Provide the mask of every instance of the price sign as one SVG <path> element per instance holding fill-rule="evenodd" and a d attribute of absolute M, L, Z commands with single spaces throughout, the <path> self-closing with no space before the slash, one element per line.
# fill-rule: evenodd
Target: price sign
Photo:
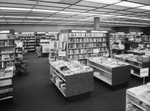
<path fill-rule="evenodd" d="M 99 53 L 100 50 L 99 49 L 95 49 L 94 48 L 93 53 Z"/>
<path fill-rule="evenodd" d="M 147 77 L 149 73 L 149 68 L 142 68 L 144 69 L 140 69 L 140 77 Z"/>
<path fill-rule="evenodd" d="M 66 56 L 66 52 L 64 51 L 59 51 L 58 54 L 58 56 L 64 56 L 62 57 Z"/>

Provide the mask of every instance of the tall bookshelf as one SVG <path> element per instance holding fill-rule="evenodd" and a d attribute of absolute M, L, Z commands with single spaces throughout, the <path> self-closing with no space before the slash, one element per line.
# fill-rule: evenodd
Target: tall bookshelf
<path fill-rule="evenodd" d="M 19 37 L 22 42 L 23 42 L 23 46 L 25 50 L 30 51 L 35 51 L 35 35 L 33 34 L 20 34 Z"/>
<path fill-rule="evenodd" d="M 59 39 L 62 43 L 64 45 L 60 46 L 64 49 L 62 50 L 66 50 L 66 55 L 67 59 L 79 60 L 80 61 L 84 63 L 84 61 L 85 63 L 87 58 L 97 56 L 104 56 L 106 54 L 108 47 L 107 40 L 108 42 L 107 34 L 99 31 L 82 30 L 62 30 L 61 33 L 60 39 Z M 66 48 L 65 46 L 66 43 Z"/>
<path fill-rule="evenodd" d="M 15 41 L 14 30 L 0 30 L 0 101 L 8 99 L 12 99 L 13 97 L 13 77 L 14 73 L 15 57 L 15 43 L 14 43 Z"/>
<path fill-rule="evenodd" d="M 15 42 L 14 44 L 15 39 L 13 30 L 0 30 L 0 69 L 3 69 L 7 67 L 7 66 L 11 66 L 14 65 L 15 55 Z"/>

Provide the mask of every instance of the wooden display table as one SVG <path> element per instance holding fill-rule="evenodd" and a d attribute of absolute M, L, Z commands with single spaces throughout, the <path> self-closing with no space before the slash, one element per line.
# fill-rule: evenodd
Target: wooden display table
<path fill-rule="evenodd" d="M 126 95 L 126 111 L 150 111 L 150 92 L 149 94 L 150 90 L 150 85 L 142 85 L 137 87 L 136 87 L 128 89 L 127 88 Z"/>
<path fill-rule="evenodd" d="M 115 66 L 109 64 L 105 64 L 97 62 L 100 60 L 96 60 L 88 59 L 88 65 L 93 68 L 94 68 L 95 74 L 94 72 L 94 77 L 95 77 L 107 83 L 108 84 L 113 86 L 118 85 L 124 83 L 128 83 L 130 79 L 130 65 L 125 63 L 123 64 L 123 62 L 121 62 L 122 65 L 119 66 L 119 65 L 115 67 Z M 118 63 L 120 63 L 120 62 L 119 60 Z M 117 61 L 116 59 L 115 61 Z"/>
<path fill-rule="evenodd" d="M 130 58 L 130 60 L 127 59 L 129 58 L 124 58 L 119 55 L 115 55 L 114 58 L 128 63 L 131 65 L 131 74 L 141 78 L 144 77 L 148 76 L 149 75 L 149 71 L 150 63 L 148 62 L 142 62 L 136 61 Z"/>
<path fill-rule="evenodd" d="M 67 70 L 60 70 L 61 67 L 57 66 L 63 64 L 64 65 L 68 67 L 69 68 L 69 67 L 73 70 L 73 65 L 70 65 L 73 63 L 61 61 L 53 61 L 55 62 L 50 62 L 50 78 L 52 81 L 57 87 L 60 91 L 66 98 L 82 94 L 92 92 L 93 90 L 93 69 L 87 66 L 83 67 L 83 68 L 87 67 L 87 71 L 82 70 L 78 69 L 78 71 L 74 71 L 75 72 L 70 71 L 73 73 L 67 73 L 70 72 L 68 68 Z M 59 62 L 58 65 L 55 63 L 58 62 Z M 78 65 L 81 66 L 81 64 Z"/>

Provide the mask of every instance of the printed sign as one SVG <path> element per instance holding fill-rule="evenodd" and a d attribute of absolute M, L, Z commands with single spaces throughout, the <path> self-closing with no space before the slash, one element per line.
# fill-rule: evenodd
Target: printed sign
<path fill-rule="evenodd" d="M 58 56 L 64 56 L 62 57 L 66 56 L 66 52 L 64 51 L 59 51 L 58 54 Z"/>
<path fill-rule="evenodd" d="M 144 69 L 140 69 L 140 77 L 147 77 L 149 73 L 149 68 L 142 68 Z"/>

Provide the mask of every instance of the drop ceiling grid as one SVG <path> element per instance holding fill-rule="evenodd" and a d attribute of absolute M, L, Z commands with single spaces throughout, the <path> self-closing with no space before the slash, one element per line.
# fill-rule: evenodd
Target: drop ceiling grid
<path fill-rule="evenodd" d="M 57 22 L 55 18 L 53 22 L 57 24 L 60 23 L 66 24 L 63 21 L 72 20 L 70 23 L 76 23 L 78 22 L 74 20 L 77 19 L 79 20 L 77 21 L 83 21 L 88 24 L 89 20 L 87 19 L 86 21 L 86 18 L 91 17 L 90 21 L 94 20 L 92 18 L 92 17 L 99 16 L 101 17 L 101 15 L 106 14 L 116 15 L 116 16 L 120 15 L 132 17 L 139 17 L 150 18 L 149 14 L 150 14 L 149 10 L 145 10 L 137 8 L 130 8 L 121 6 L 117 6 L 114 4 L 109 4 L 97 3 L 81 0 L 68 0 L 68 2 L 65 1 L 67 0 L 59 0 L 61 1 L 55 0 L 13 0 L 13 3 L 12 0 L 0 0 L 0 5 L 1 7 L 16 8 L 36 9 L 47 10 L 52 10 L 56 11 L 56 13 L 44 12 L 36 12 L 32 10 L 27 11 L 11 10 L 2 10 L 3 15 L 4 13 L 4 18 L 8 19 L 9 20 L 9 24 L 13 23 L 15 23 L 14 20 L 17 24 L 21 20 L 18 18 L 15 19 L 15 16 L 18 16 L 26 17 L 24 20 L 24 22 L 33 24 L 32 20 L 35 20 L 35 22 L 42 24 L 43 21 L 47 21 L 47 17 L 53 17 L 57 18 Z M 125 18 L 120 21 L 124 22 L 129 21 L 136 22 L 140 22 L 145 23 L 145 22 L 149 23 L 149 21 L 141 20 L 136 20 L 128 18 Z M 126 0 L 135 3 L 150 4 L 150 0 Z M 116 18 L 113 16 L 111 17 L 106 17 L 106 19 L 104 19 L 108 21 Z M 72 12 L 76 12 L 80 14 L 66 13 L 61 13 L 61 11 Z M 36 18 L 36 19 L 29 17 L 41 17 L 41 19 Z M 83 13 L 90 13 L 89 15 Z M 11 18 L 10 16 L 14 16 L 14 17 Z M 90 15 L 92 14 L 97 14 L 95 15 Z M 102 23 L 105 23 L 103 20 Z M 115 19 L 118 20 L 119 23 L 119 19 Z M 68 21 L 67 25 L 69 23 Z M 85 21 L 84 19 L 85 17 Z"/>

